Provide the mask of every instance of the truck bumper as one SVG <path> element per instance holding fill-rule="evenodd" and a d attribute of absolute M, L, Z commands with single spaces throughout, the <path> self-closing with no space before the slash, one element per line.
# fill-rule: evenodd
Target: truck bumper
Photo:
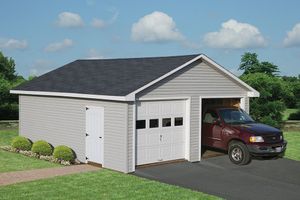
<path fill-rule="evenodd" d="M 247 145 L 247 147 L 251 155 L 256 156 L 275 156 L 284 154 L 285 151 L 287 146 L 287 141 L 282 141 L 284 142 L 270 145 L 257 145 L 255 144 Z"/>

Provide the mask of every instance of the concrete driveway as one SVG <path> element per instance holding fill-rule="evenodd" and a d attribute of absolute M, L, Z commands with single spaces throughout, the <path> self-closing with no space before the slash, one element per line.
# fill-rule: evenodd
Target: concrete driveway
<path fill-rule="evenodd" d="M 236 166 L 230 162 L 227 155 L 207 159 L 197 163 L 193 163 L 185 162 L 168 164 L 137 169 L 134 174 L 138 176 L 188 188 L 200 191 L 227 199 L 250 199 L 248 200 L 259 199 L 266 200 L 270 199 L 287 200 L 300 200 L 300 162 L 287 159 L 267 160 L 253 160 L 248 166 Z"/>

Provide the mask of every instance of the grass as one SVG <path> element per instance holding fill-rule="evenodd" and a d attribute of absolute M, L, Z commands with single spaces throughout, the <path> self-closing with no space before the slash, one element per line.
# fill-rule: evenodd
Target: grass
<path fill-rule="evenodd" d="M 288 143 L 287 149 L 285 153 L 285 158 L 290 158 L 288 159 L 296 160 L 300 161 L 300 132 L 285 132 L 284 135 L 286 141 L 287 139 Z"/>
<path fill-rule="evenodd" d="M 283 116 L 282 120 L 284 121 L 288 120 L 289 115 L 292 113 L 295 113 L 299 110 L 297 109 L 287 109 L 283 112 Z"/>
<path fill-rule="evenodd" d="M 9 145 L 10 145 L 13 138 L 18 135 L 18 131 L 15 129 L 9 129 L 7 130 L 0 130 L 0 146 Z"/>
<path fill-rule="evenodd" d="M 217 197 L 175 186 L 165 184 L 125 174 L 103 169 L 95 172 L 81 173 L 80 174 L 58 177 L 8 186 L 0 187 L 0 194 L 6 194 L 1 199 L 10 199 L 25 199 L 38 200 L 42 198 L 51 199 L 152 199 L 198 199 L 208 199 L 206 200 L 219 199 Z"/>
<path fill-rule="evenodd" d="M 41 168 L 56 167 L 61 166 L 61 165 L 41 160 L 35 158 L 31 158 L 20 154 L 9 152 L 2 150 L 0 150 L 0 173 L 5 172 L 17 171 L 33 169 Z M 9 145 L 10 145 L 12 138 L 18 135 L 18 131 L 16 129 L 12 130 L 8 130 L 0 130 L 0 146 Z"/>

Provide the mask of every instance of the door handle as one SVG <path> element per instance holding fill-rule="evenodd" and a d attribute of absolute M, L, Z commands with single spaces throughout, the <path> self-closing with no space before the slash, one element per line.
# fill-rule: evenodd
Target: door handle
<path fill-rule="evenodd" d="M 101 135 L 99 138 L 102 139 Z"/>
<path fill-rule="evenodd" d="M 89 134 L 87 133 L 84 135 L 89 136 Z"/>

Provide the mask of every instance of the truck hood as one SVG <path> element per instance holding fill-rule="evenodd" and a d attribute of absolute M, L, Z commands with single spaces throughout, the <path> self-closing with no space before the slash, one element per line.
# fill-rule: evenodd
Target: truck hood
<path fill-rule="evenodd" d="M 246 124 L 232 125 L 232 128 L 234 128 L 240 131 L 244 132 L 248 132 L 255 135 L 265 135 L 276 134 L 280 134 L 281 132 L 280 130 L 271 126 L 259 123 L 248 123 L 250 124 Z"/>

